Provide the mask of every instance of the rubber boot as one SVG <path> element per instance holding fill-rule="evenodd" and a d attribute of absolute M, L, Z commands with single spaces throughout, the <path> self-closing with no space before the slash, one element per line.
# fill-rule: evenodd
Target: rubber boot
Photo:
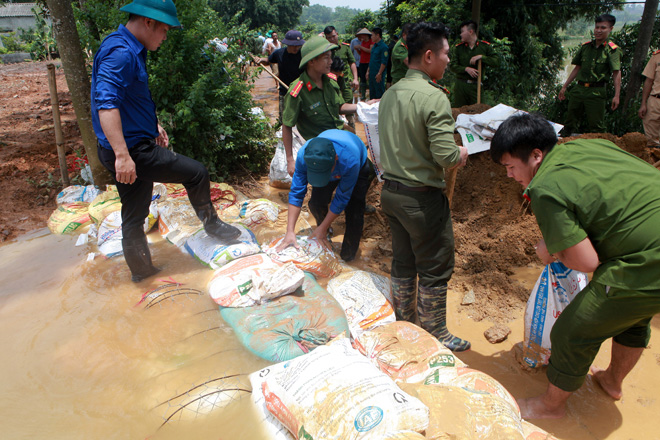
<path fill-rule="evenodd" d="M 362 101 L 366 101 L 366 97 L 367 85 L 366 83 L 360 83 L 359 86 L 360 96 Z"/>
<path fill-rule="evenodd" d="M 160 272 L 159 268 L 153 266 L 146 236 L 143 235 L 142 237 L 128 238 L 122 238 L 122 246 L 125 259 L 128 266 L 132 274 L 131 280 L 135 283 L 141 282 L 143 280 Z"/>
<path fill-rule="evenodd" d="M 416 318 L 415 299 L 417 292 L 417 277 L 402 278 L 391 277 L 391 288 L 395 314 L 397 320 L 415 323 Z"/>
<path fill-rule="evenodd" d="M 421 327 L 433 335 L 446 347 L 452 351 L 457 352 L 465 351 L 471 348 L 470 342 L 455 336 L 448 331 L 446 323 L 447 295 L 447 286 L 433 287 L 427 287 L 420 285 L 418 291 L 418 296 L 417 309 Z"/>
<path fill-rule="evenodd" d="M 236 240 L 241 234 L 240 230 L 224 222 L 218 218 L 216 210 L 210 202 L 209 204 L 202 207 L 194 207 L 195 210 L 198 217 L 201 221 L 207 234 L 211 237 L 227 243 L 236 242 Z"/>

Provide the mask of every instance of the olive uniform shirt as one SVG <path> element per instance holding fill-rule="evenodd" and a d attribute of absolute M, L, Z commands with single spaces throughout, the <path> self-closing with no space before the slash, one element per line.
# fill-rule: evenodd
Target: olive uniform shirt
<path fill-rule="evenodd" d="M 345 43 L 340 43 L 338 48 L 332 51 L 332 57 L 338 57 L 344 61 L 345 65 L 343 76 L 343 83 L 341 89 L 342 96 L 347 103 L 351 103 L 353 98 L 353 92 L 350 83 L 352 82 L 353 78 L 352 72 L 350 66 L 355 63 L 355 59 L 349 45 Z"/>
<path fill-rule="evenodd" d="M 339 109 L 345 103 L 340 93 L 340 88 L 333 74 L 322 75 L 323 89 L 319 88 L 309 77 L 306 71 L 292 83 L 284 99 L 284 108 L 282 116 L 282 124 L 290 127 L 297 126 L 298 130 L 304 139 L 308 140 L 319 135 L 323 131 L 330 129 L 342 129 L 344 124 L 339 115 Z"/>
<path fill-rule="evenodd" d="M 476 69 L 479 63 L 472 65 L 470 62 L 471 58 L 477 55 L 481 55 L 482 65 L 496 67 L 498 63 L 497 59 L 494 55 L 493 49 L 490 43 L 479 39 L 471 49 L 468 43 L 460 43 L 455 45 L 450 56 L 451 60 L 449 67 L 451 71 L 455 74 L 457 79 L 464 80 L 477 80 L 470 76 L 465 70 L 466 67 L 472 67 Z"/>
<path fill-rule="evenodd" d="M 454 122 L 446 89 L 434 83 L 429 76 L 419 70 L 409 69 L 405 77 L 389 89 L 380 102 L 379 111 L 379 131 L 381 152 L 381 161 L 385 179 L 397 181 L 407 186 L 428 186 L 445 188 L 444 169 L 453 167 L 460 162 L 460 150 L 454 139 Z"/>
<path fill-rule="evenodd" d="M 622 50 L 615 44 L 611 42 L 607 42 L 596 47 L 595 39 L 583 44 L 573 58 L 571 63 L 580 67 L 577 77 L 577 81 L 588 83 L 596 83 L 606 81 L 612 76 L 613 72 L 621 69 L 621 58 Z"/>
<path fill-rule="evenodd" d="M 552 254 L 567 249 L 588 237 L 593 244 L 601 263 L 593 274 L 593 281 L 625 290 L 660 290 L 660 200 L 660 172 L 651 165 L 622 150 L 612 143 L 601 139 L 571 141 L 557 145 L 547 154 L 525 192 L 525 196 L 529 199 L 548 250 Z"/>
<path fill-rule="evenodd" d="M 403 61 L 408 57 L 408 50 L 406 45 L 402 38 L 397 41 L 391 52 L 392 67 L 391 68 L 391 82 L 393 86 L 395 84 L 404 77 L 405 77 L 408 67 Z"/>

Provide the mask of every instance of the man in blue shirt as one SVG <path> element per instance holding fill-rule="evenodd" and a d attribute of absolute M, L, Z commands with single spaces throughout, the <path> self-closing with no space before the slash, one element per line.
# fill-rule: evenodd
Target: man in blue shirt
<path fill-rule="evenodd" d="M 130 14 L 128 23 L 106 38 L 94 57 L 91 98 L 93 128 L 98 138 L 98 153 L 102 164 L 114 174 L 122 204 L 122 245 L 126 262 L 132 272 L 132 282 L 138 282 L 157 273 L 159 269 L 153 266 L 143 227 L 152 197 L 153 182 L 182 183 L 186 189 L 191 203 L 209 235 L 220 240 L 232 240 L 241 234 L 239 230 L 219 220 L 210 198 L 209 173 L 201 163 L 168 150 L 168 133 L 158 124 L 154 104 L 148 86 L 148 75 L 146 69 L 147 50 L 156 51 L 167 36 L 168 29 L 181 27 L 173 0 L 136 0 L 120 9 Z"/>
<path fill-rule="evenodd" d="M 369 91 L 371 99 L 380 99 L 385 92 L 387 76 L 386 70 L 389 56 L 389 48 L 382 40 L 382 28 L 374 28 L 372 31 L 371 39 L 374 44 L 371 49 L 371 55 L 369 63 Z"/>
<path fill-rule="evenodd" d="M 344 211 L 346 216 L 346 229 L 340 255 L 344 261 L 352 261 L 357 253 L 363 230 L 367 191 L 374 176 L 371 163 L 367 156 L 367 148 L 357 135 L 342 130 L 332 129 L 320 133 L 318 137 L 310 139 L 298 152 L 289 197 L 287 232 L 276 251 L 280 251 L 290 245 L 297 247 L 295 228 L 307 190 L 308 182 L 313 188 L 308 208 L 316 220 L 317 226 L 311 237 L 316 238 L 328 248 L 327 236 L 328 230 L 333 221 Z"/>

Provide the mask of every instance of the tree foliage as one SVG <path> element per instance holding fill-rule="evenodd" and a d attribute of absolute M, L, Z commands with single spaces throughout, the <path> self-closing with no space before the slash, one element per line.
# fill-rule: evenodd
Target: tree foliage
<path fill-rule="evenodd" d="M 307 29 L 307 25 L 311 24 L 314 25 L 313 31 L 317 33 L 322 31 L 328 25 L 333 25 L 339 34 L 345 34 L 350 23 L 354 16 L 360 13 L 359 10 L 346 7 L 337 7 L 333 9 L 328 7 L 316 4 L 308 7 L 304 7 L 299 23 Z"/>
<path fill-rule="evenodd" d="M 271 27 L 282 31 L 293 29 L 298 22 L 303 7 L 309 5 L 309 0 L 209 0 L 209 5 L 219 14 L 223 21 L 228 22 L 235 18 L 241 23 L 246 25 L 251 29 L 263 29 Z"/>

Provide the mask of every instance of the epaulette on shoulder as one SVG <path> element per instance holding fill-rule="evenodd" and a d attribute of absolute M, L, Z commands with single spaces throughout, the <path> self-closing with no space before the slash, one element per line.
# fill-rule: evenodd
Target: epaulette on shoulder
<path fill-rule="evenodd" d="M 432 80 L 428 80 L 428 83 L 437 88 L 441 90 L 446 94 L 449 95 L 450 93 L 448 89 L 447 89 L 443 86 L 437 83 Z"/>
<path fill-rule="evenodd" d="M 297 97 L 301 90 L 303 86 L 303 82 L 302 80 L 298 80 L 297 82 L 292 88 L 290 92 L 290 95 L 295 98 Z"/>
<path fill-rule="evenodd" d="M 619 46 L 617 45 L 613 42 L 608 42 L 608 45 L 614 50 L 616 50 Z"/>
<path fill-rule="evenodd" d="M 483 40 L 481 40 L 481 44 L 482 43 L 486 44 L 491 45 L 491 43 L 487 41 Z"/>
<path fill-rule="evenodd" d="M 660 54 L 660 49 L 658 50 L 656 50 L 655 53 L 654 51 L 652 55 L 655 55 Z"/>
<path fill-rule="evenodd" d="M 343 42 L 340 44 L 346 45 L 344 46 L 349 46 L 350 48 L 350 43 Z"/>
<path fill-rule="evenodd" d="M 461 46 L 462 44 L 466 44 L 462 42 L 460 42 L 456 44 L 455 47 Z"/>
<path fill-rule="evenodd" d="M 582 45 L 586 45 L 592 43 L 591 39 L 590 41 L 588 41 L 582 44 Z"/>
<path fill-rule="evenodd" d="M 337 76 L 333 73 L 328 73 L 327 76 L 331 79 L 335 81 L 339 81 L 338 80 Z"/>

